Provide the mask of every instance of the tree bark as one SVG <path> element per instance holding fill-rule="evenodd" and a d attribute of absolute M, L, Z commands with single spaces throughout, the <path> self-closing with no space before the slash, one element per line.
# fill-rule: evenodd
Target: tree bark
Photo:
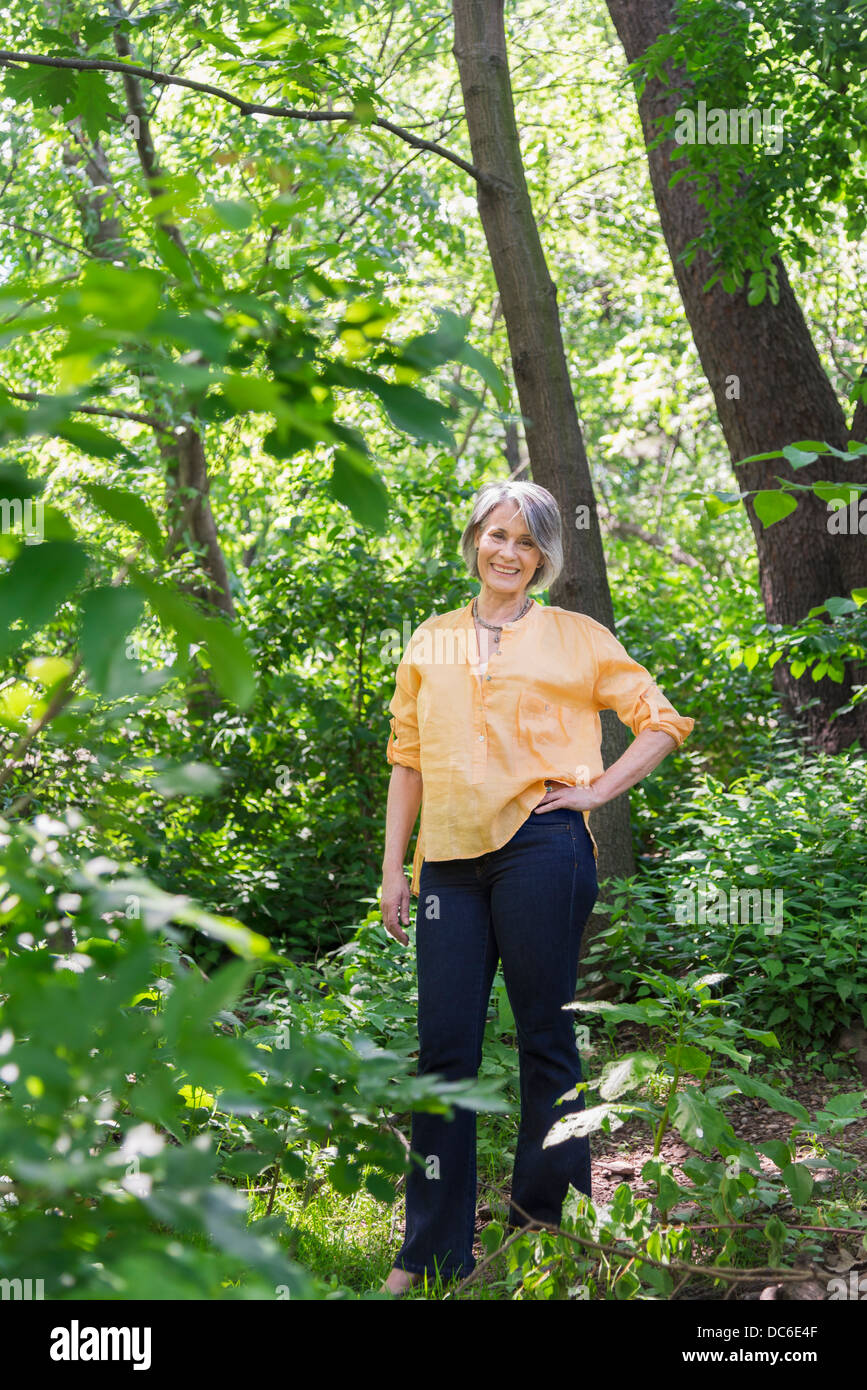
<path fill-rule="evenodd" d="M 203 582 L 184 586 L 206 605 L 216 607 L 232 621 L 235 614 L 228 573 L 208 495 L 210 486 L 202 438 L 193 426 L 186 424 L 168 445 L 161 436 L 160 450 L 167 465 L 167 494 L 170 514 L 174 520 L 168 547 L 170 557 L 191 541 L 201 551 L 200 562 L 203 572 Z"/>
<path fill-rule="evenodd" d="M 104 153 L 98 144 L 92 152 L 87 152 L 81 144 L 64 141 L 61 158 L 64 168 L 69 171 L 72 181 L 72 196 L 80 218 L 84 243 L 93 256 L 111 260 L 127 248 L 119 220 L 113 213 L 106 215 L 106 205 L 110 205 L 112 198 L 112 186 Z M 75 131 L 80 132 L 80 122 L 75 122 Z"/>
<path fill-rule="evenodd" d="M 556 289 L 549 272 L 526 182 L 516 122 L 506 48 L 503 0 L 453 0 L 454 44 L 473 159 L 483 177 L 477 185 L 478 207 L 504 315 L 533 479 L 555 496 L 564 522 L 564 570 L 550 591 L 555 605 L 582 612 L 613 629 L 613 611 L 595 499 L 562 339 Z M 635 873 L 628 796 L 622 796 L 600 808 L 592 818 L 599 851 L 598 880 Z M 628 743 L 625 727 L 608 711 L 603 716 L 603 759 L 607 767 L 621 755 Z"/>
<path fill-rule="evenodd" d="M 849 436 L 843 411 L 824 369 L 782 263 L 778 261 L 779 301 L 748 305 L 746 288 L 729 295 L 718 281 L 707 293 L 702 288 L 714 270 L 708 254 L 700 252 L 688 267 L 681 258 L 684 248 L 705 228 L 704 214 L 686 179 L 668 187 L 677 165 L 669 161 L 674 142 L 667 141 L 648 152 L 651 181 L 663 231 L 701 364 L 713 393 L 722 430 L 733 462 L 805 439 L 823 440 L 841 449 Z M 799 494 L 797 511 L 766 529 L 756 515 L 752 497 L 744 500 L 757 546 L 763 604 L 769 623 L 794 624 L 827 599 L 867 584 L 867 540 L 861 535 L 830 535 L 827 505 L 810 493 Z M 827 751 L 838 751 L 859 738 L 867 746 L 867 702 L 834 721 L 832 711 L 850 702 L 852 685 L 864 682 L 864 671 L 850 667 L 845 684 L 793 677 L 785 660 L 774 666 L 774 680 L 788 710 L 802 719 L 808 742 Z M 806 484 L 821 480 L 852 482 L 865 479 L 865 462 L 824 456 L 812 465 L 793 471 L 784 459 L 748 464 L 735 469 L 740 490 L 777 489 L 776 476 Z M 673 0 L 607 0 L 610 14 L 629 61 L 636 61 L 672 23 Z M 689 103 L 688 78 L 675 73 L 669 93 L 657 78 L 647 83 L 637 105 L 647 145 L 658 135 L 658 119 Z M 852 422 L 863 432 L 863 413 Z"/>

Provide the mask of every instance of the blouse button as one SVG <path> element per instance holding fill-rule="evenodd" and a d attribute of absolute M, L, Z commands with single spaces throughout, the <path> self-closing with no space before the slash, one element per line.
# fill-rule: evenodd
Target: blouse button
<path fill-rule="evenodd" d="M 479 741 L 484 741 L 484 734 L 480 734 L 482 735 L 479 735 Z"/>

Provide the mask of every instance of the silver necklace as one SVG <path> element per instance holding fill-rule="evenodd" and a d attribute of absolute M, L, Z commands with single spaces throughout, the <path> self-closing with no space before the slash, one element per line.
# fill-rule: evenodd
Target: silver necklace
<path fill-rule="evenodd" d="M 480 617 L 477 610 L 477 595 L 473 601 L 472 611 L 474 619 L 483 627 L 494 632 L 494 636 L 495 646 L 499 649 L 500 638 L 503 629 L 503 625 L 497 625 L 489 623 Z M 532 600 L 528 595 L 520 612 L 509 622 L 517 622 L 528 610 L 532 604 Z"/>

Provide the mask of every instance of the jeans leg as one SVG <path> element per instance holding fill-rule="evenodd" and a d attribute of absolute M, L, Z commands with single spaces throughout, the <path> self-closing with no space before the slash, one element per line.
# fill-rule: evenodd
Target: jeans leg
<path fill-rule="evenodd" d="M 515 1204 L 537 1221 L 558 1225 L 569 1184 L 589 1196 L 591 1192 L 590 1138 L 574 1138 L 543 1148 L 543 1141 L 558 1118 L 585 1109 L 584 1094 L 559 1106 L 555 1101 L 583 1079 L 574 1031 L 575 1012 L 561 1008 L 575 997 L 581 935 L 599 891 L 592 845 L 581 815 L 567 811 L 532 817 L 497 855 L 496 868 L 491 870 L 493 926 L 518 1035 L 520 1073 L 521 1117 L 513 1175 L 509 1227 L 521 1227 L 528 1221 Z"/>
<path fill-rule="evenodd" d="M 416 919 L 419 1053 L 417 1075 L 436 1073 L 451 1081 L 476 1077 L 479 1068 L 487 1007 L 498 959 L 490 918 L 489 892 L 479 859 L 423 863 Z M 412 1112 L 411 1151 L 420 1157 L 407 1175 L 405 1236 L 394 1265 L 410 1271 L 465 1277 L 475 1266 L 473 1244 L 477 1190 L 476 1147 L 476 1112 L 455 1106 L 452 1121 L 434 1113 Z"/>

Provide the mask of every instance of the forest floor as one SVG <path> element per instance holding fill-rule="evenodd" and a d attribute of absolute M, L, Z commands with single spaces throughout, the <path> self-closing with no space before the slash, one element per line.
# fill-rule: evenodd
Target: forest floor
<path fill-rule="evenodd" d="M 619 1184 L 628 1183 L 636 1198 L 652 1197 L 654 1187 L 640 1177 L 644 1164 L 653 1157 L 653 1143 L 646 1122 L 634 1116 L 610 1134 L 598 1131 L 591 1137 L 592 1201 L 597 1208 L 610 1202 Z M 850 1269 L 867 1274 L 867 1260 L 858 1257 L 858 1237 L 841 1235 L 823 1264 L 813 1264 L 814 1273 L 799 1284 L 716 1289 L 709 1280 L 703 1289 L 693 1281 L 682 1293 L 682 1298 L 715 1300 L 730 1297 L 739 1301 L 756 1299 L 821 1300 L 828 1298 L 828 1283 L 833 1277 L 847 1276 Z M 724 1106 L 737 1138 L 754 1147 L 773 1139 L 788 1142 L 795 1120 L 787 1114 L 770 1110 L 766 1102 L 757 1098 L 731 1097 Z M 791 1099 L 800 1102 L 812 1117 L 833 1095 L 865 1089 L 863 1080 L 854 1066 L 850 1078 L 830 1080 L 817 1070 L 799 1077 L 781 1068 L 773 1084 Z M 850 1194 L 854 1183 L 863 1186 L 867 1180 L 867 1130 L 854 1123 L 826 1143 L 856 1161 L 857 1166 L 845 1180 L 832 1168 L 813 1172 L 817 1187 L 827 1185 L 829 1201 L 840 1197 L 844 1181 Z M 676 1180 L 689 1185 L 681 1166 L 689 1157 L 707 1158 L 684 1142 L 677 1130 L 671 1129 L 664 1135 L 659 1157 L 671 1165 Z M 479 1236 L 492 1217 L 491 1209 L 482 1201 L 477 1211 L 475 1255 L 479 1263 L 485 1257 Z M 817 1147 L 808 1131 L 796 1142 L 795 1161 L 817 1156 Z M 768 1210 L 789 1225 L 795 1226 L 795 1208 L 788 1202 Z M 769 1158 L 760 1154 L 762 1169 L 770 1175 L 778 1170 Z M 677 1204 L 682 1210 L 692 1205 L 684 1201 Z M 500 1195 L 508 1200 L 508 1187 Z"/>

